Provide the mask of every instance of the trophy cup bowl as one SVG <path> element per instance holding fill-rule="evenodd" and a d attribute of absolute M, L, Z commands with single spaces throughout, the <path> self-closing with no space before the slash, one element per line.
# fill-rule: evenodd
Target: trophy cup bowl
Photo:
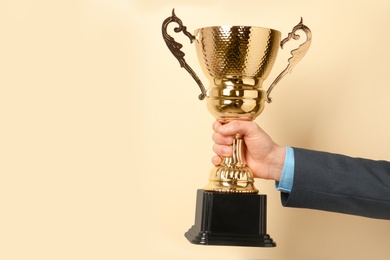
<path fill-rule="evenodd" d="M 167 46 L 183 68 L 191 75 L 198 84 L 201 91 L 199 99 L 205 99 L 209 111 L 220 123 L 225 123 L 235 120 L 254 120 L 263 110 L 266 102 L 271 103 L 270 94 L 276 84 L 300 61 L 307 51 L 311 42 L 311 30 L 301 22 L 293 28 L 286 38 L 281 41 L 281 33 L 273 29 L 251 26 L 218 26 L 206 27 L 195 30 L 194 35 L 188 32 L 180 19 L 175 14 L 173 9 L 172 16 L 164 20 L 162 27 L 162 33 Z M 233 152 L 232 157 L 224 157 L 221 164 L 211 170 L 208 184 L 202 189 L 198 189 L 195 223 L 185 235 L 189 241 L 196 244 L 213 245 L 230 245 L 272 247 L 276 245 L 266 232 L 266 195 L 258 194 L 258 190 L 254 185 L 254 178 L 251 169 L 246 166 L 243 150 L 245 146 L 243 136 L 237 133 L 232 144 Z M 204 73 L 208 79 L 210 85 L 207 91 L 201 81 L 184 59 L 185 54 L 180 50 L 183 45 L 175 41 L 167 32 L 168 25 L 173 22 L 179 26 L 173 30 L 177 33 L 182 32 L 194 43 L 199 61 Z M 262 86 L 270 73 L 276 59 L 279 48 L 283 48 L 284 44 L 291 39 L 297 40 L 301 37 L 295 33 L 299 30 L 305 31 L 307 40 L 297 48 L 291 52 L 292 56 L 286 69 L 282 71 L 266 91 Z"/>
<path fill-rule="evenodd" d="M 215 26 L 198 29 L 195 32 L 196 37 L 195 46 L 203 71 L 210 81 L 210 88 L 207 92 L 207 106 L 212 115 L 219 120 L 223 122 L 240 119 L 241 120 L 253 120 L 262 112 L 266 95 L 262 87 L 262 83 L 268 76 L 276 59 L 279 48 L 281 33 L 273 29 L 245 26 Z"/>

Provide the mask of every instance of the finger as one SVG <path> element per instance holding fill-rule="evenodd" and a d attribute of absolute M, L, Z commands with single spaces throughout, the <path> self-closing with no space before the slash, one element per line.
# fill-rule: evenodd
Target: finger
<path fill-rule="evenodd" d="M 221 122 L 215 121 L 212 126 L 212 127 L 215 132 L 219 132 L 216 130 L 223 124 L 219 123 Z"/>
<path fill-rule="evenodd" d="M 233 152 L 233 150 L 231 146 L 215 144 L 213 146 L 213 150 L 216 154 L 220 156 L 224 156 L 227 157 L 232 156 Z"/>
<path fill-rule="evenodd" d="M 234 140 L 233 136 L 224 136 L 218 133 L 214 133 L 212 136 L 213 141 L 218 144 L 223 145 L 231 145 L 233 142 L 233 138 Z"/>
<path fill-rule="evenodd" d="M 220 165 L 222 161 L 222 158 L 221 157 L 216 155 L 217 156 L 212 157 L 212 163 L 216 166 Z"/>

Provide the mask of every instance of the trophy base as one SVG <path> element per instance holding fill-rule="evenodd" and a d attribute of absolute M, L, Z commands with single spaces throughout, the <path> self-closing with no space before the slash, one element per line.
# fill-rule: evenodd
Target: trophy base
<path fill-rule="evenodd" d="M 185 237 L 193 244 L 206 245 L 237 246 L 268 247 L 275 247 L 276 243 L 272 239 L 266 232 L 266 195 L 254 194 L 241 194 L 212 192 L 198 189 L 197 196 L 195 224 L 185 233 Z"/>

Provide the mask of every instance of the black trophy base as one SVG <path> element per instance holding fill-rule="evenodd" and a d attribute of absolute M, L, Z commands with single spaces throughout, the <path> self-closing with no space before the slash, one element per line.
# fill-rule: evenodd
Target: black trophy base
<path fill-rule="evenodd" d="M 242 194 L 211 192 L 200 189 L 197 192 L 195 224 L 185 233 L 185 237 L 193 244 L 206 245 L 241 246 L 264 247 L 275 247 L 276 243 L 272 239 L 266 232 L 266 195 L 254 194 Z"/>

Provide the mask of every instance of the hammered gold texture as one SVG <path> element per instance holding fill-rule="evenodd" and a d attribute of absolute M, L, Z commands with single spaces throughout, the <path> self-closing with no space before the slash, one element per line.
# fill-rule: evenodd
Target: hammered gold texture
<path fill-rule="evenodd" d="M 275 30 L 261 27 L 239 26 L 216 26 L 201 28 L 195 31 L 196 39 L 195 44 L 199 61 L 210 82 L 206 100 L 208 109 L 213 116 L 221 121 L 229 121 L 238 119 L 249 120 L 255 119 L 264 109 L 265 96 L 265 92 L 262 88 L 262 83 L 268 76 L 276 59 L 281 37 L 281 33 Z"/>
<path fill-rule="evenodd" d="M 206 73 L 212 78 L 256 78 L 266 79 L 270 72 L 275 61 L 279 47 L 281 35 L 279 31 L 267 28 L 244 26 L 218 26 L 214 27 L 207 27 L 199 29 L 195 32 L 197 39 L 195 43 L 199 59 Z"/>

